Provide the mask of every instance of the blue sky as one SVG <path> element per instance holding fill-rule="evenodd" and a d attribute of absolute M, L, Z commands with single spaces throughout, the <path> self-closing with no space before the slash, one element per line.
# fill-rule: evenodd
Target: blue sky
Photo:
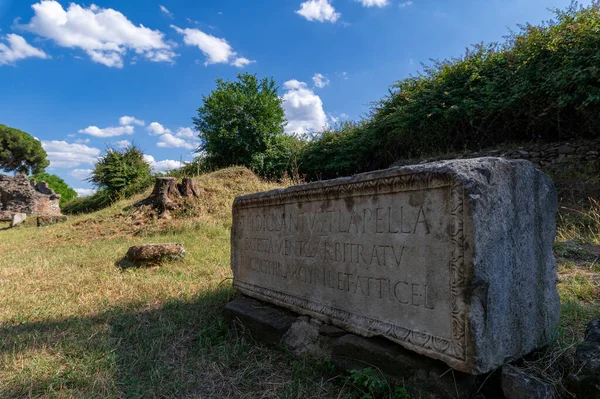
<path fill-rule="evenodd" d="M 122 145 L 132 141 L 143 149 L 156 169 L 161 171 L 192 159 L 191 149 L 199 144 L 190 122 L 205 95 L 215 87 L 215 78 L 234 79 L 237 73 L 246 71 L 274 78 L 279 85 L 289 123 L 287 129 L 301 134 L 316 130 L 339 119 L 359 119 L 368 112 L 370 103 L 385 95 L 390 84 L 419 71 L 421 62 L 457 56 L 471 43 L 499 41 L 520 23 L 537 24 L 551 17 L 550 8 L 566 8 L 571 0 L 411 0 L 283 0 L 259 1 L 237 0 L 148 0 L 138 1 L 98 0 L 94 2 L 39 0 L 0 0 L 0 123 L 26 131 L 41 140 L 51 162 L 48 171 L 60 176 L 81 193 L 92 188 L 84 179 L 106 147 Z"/>

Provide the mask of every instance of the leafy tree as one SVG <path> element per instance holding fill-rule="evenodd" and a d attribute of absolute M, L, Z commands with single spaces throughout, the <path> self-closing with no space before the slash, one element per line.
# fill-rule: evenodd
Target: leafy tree
<path fill-rule="evenodd" d="M 142 191 L 152 184 L 152 168 L 144 159 L 144 153 L 137 147 L 132 145 L 121 150 L 107 147 L 106 154 L 97 161 L 88 181 L 107 193 L 114 199 L 121 198 L 125 198 Z"/>
<path fill-rule="evenodd" d="M 42 147 L 41 142 L 30 135 L 20 130 L 0 124 L 0 169 L 10 172 L 14 171 L 26 173 L 38 173 L 43 172 L 44 168 L 48 166 L 49 162 L 46 158 L 46 153 Z"/>
<path fill-rule="evenodd" d="M 194 125 L 202 141 L 200 149 L 206 152 L 207 162 L 214 167 L 223 167 L 231 165 L 244 165 L 256 169 L 256 160 L 272 146 L 278 136 L 282 135 L 284 131 L 285 121 L 281 98 L 277 95 L 277 88 L 272 78 L 258 79 L 256 75 L 246 73 L 238 74 L 236 81 L 225 81 L 217 78 L 217 88 L 207 96 L 203 96 L 203 105 L 198 110 L 198 116 L 193 118 Z"/>
<path fill-rule="evenodd" d="M 31 179 L 37 181 L 35 182 L 45 181 L 52 190 L 56 193 L 61 195 L 60 204 L 63 205 L 77 197 L 77 193 L 70 187 L 67 184 L 63 179 L 56 175 L 47 173 L 43 173 L 38 173 L 32 176 L 31 175 Z"/>

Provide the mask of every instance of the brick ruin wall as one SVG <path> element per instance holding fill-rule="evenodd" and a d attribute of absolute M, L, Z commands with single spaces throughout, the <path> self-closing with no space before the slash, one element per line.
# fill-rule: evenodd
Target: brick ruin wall
<path fill-rule="evenodd" d="M 0 219 L 6 220 L 11 218 L 14 213 L 24 213 L 28 215 L 55 216 L 61 215 L 59 203 L 61 196 L 57 194 L 43 181 L 36 184 L 30 181 L 27 175 L 21 174 L 17 174 L 14 176 L 0 175 Z"/>

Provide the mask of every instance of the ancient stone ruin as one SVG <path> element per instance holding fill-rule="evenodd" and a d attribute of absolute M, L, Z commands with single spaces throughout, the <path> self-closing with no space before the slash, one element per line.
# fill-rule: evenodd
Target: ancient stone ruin
<path fill-rule="evenodd" d="M 231 260 L 235 287 L 243 294 L 301 315 L 295 323 L 305 342 L 299 345 L 296 339 L 287 339 L 297 348 L 319 342 L 323 324 L 338 331 L 338 337 L 331 345 L 333 358 L 339 352 L 346 361 L 352 356 L 371 364 L 375 352 L 380 359 L 387 359 L 386 352 L 395 353 L 391 358 L 406 358 L 405 367 L 412 372 L 418 362 L 427 365 L 424 370 L 432 370 L 432 358 L 443 362 L 464 375 L 464 382 L 490 372 L 551 342 L 558 326 L 560 307 L 556 284 L 556 263 L 552 252 L 557 208 L 557 192 L 550 178 L 527 161 L 510 161 L 500 158 L 480 158 L 402 167 L 238 197 L 233 204 L 232 247 Z M 270 324 L 270 318 L 252 317 L 254 305 L 232 303 L 227 310 L 238 320 L 247 319 L 245 326 Z M 289 335 L 294 329 L 289 326 L 271 328 Z M 414 360 L 418 353 L 427 360 Z M 385 360 L 377 364 L 398 364 Z"/>
<path fill-rule="evenodd" d="M 30 181 L 27 175 L 23 174 L 17 174 L 13 176 L 4 175 L 0 174 L 0 220 L 12 220 L 12 216 L 15 214 L 38 215 L 43 216 L 60 216 L 61 214 L 59 203 L 61 196 L 48 187 L 47 183 L 43 181 L 36 184 Z"/>

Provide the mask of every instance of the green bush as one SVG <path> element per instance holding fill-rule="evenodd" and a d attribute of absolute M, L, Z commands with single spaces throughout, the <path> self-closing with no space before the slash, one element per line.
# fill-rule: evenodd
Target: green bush
<path fill-rule="evenodd" d="M 36 181 L 36 182 L 45 181 L 52 190 L 56 193 L 61 195 L 60 204 L 62 206 L 77 197 L 77 193 L 70 187 L 67 184 L 63 179 L 58 176 L 43 172 L 45 173 L 37 173 L 29 178 Z"/>
<path fill-rule="evenodd" d="M 520 26 L 518 31 L 510 35 L 504 43 L 473 46 L 460 58 L 434 62 L 417 76 L 401 80 L 392 85 L 387 96 L 375 104 L 366 120 L 356 125 L 345 124 L 324 132 L 308 146 L 301 158 L 300 169 L 310 179 L 336 176 L 387 167 L 397 159 L 466 150 L 474 150 L 507 142 L 524 142 L 598 136 L 600 127 L 600 19 L 600 3 L 596 1 L 584 8 L 574 3 L 564 11 L 555 11 L 555 20 L 538 26 L 528 25 Z"/>
<path fill-rule="evenodd" d="M 142 191 L 151 185 L 153 181 L 151 166 L 145 161 L 143 152 L 137 147 L 132 145 L 126 148 L 119 150 L 112 148 L 108 148 L 105 155 L 99 158 L 88 181 L 92 183 L 98 188 L 105 191 L 107 195 L 114 199 L 127 198 Z"/>

